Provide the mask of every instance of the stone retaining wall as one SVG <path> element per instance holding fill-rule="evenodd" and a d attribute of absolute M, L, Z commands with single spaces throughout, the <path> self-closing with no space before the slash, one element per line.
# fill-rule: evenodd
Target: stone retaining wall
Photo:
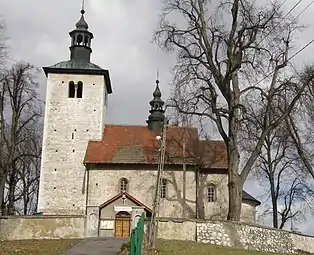
<path fill-rule="evenodd" d="M 222 245 L 252 250 L 267 252 L 281 252 L 294 253 L 295 249 L 291 235 L 289 232 L 281 231 L 253 226 L 233 223 L 231 222 L 211 222 L 207 223 L 197 223 L 197 242 L 216 244 L 217 245 Z"/>
<path fill-rule="evenodd" d="M 85 237 L 85 216 L 10 216 L 8 217 L 0 217 L 0 240 L 11 240 L 34 239 L 80 239 Z"/>
<path fill-rule="evenodd" d="M 307 236 L 257 225 L 222 221 L 210 221 L 178 220 L 162 219 L 159 223 L 158 237 L 166 239 L 187 240 L 218 245 L 222 245 L 250 250 L 268 252 L 275 252 L 294 253 L 298 250 L 314 253 L 314 236 Z"/>
<path fill-rule="evenodd" d="M 297 250 L 301 250 L 309 252 L 314 254 L 314 237 L 312 236 L 308 236 L 296 234 L 291 234 L 291 237 L 294 245 L 296 249 Z"/>

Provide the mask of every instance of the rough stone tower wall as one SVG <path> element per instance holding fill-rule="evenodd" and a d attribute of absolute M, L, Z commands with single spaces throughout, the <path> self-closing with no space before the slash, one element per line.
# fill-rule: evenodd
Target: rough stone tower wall
<path fill-rule="evenodd" d="M 39 194 L 38 211 L 45 214 L 74 215 L 84 214 L 86 206 L 86 176 L 85 169 L 83 162 L 87 146 L 89 140 L 97 140 L 102 139 L 107 95 L 104 78 L 102 75 L 81 75 L 59 74 L 48 74 L 45 113 L 43 145 Z M 73 81 L 76 85 L 78 81 L 83 81 L 83 94 L 82 98 L 68 98 L 70 81 Z"/>

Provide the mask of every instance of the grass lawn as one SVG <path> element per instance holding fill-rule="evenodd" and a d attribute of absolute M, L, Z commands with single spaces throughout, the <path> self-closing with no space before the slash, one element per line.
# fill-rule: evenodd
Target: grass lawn
<path fill-rule="evenodd" d="M 255 252 L 238 249 L 212 245 L 192 242 L 185 241 L 163 240 L 158 240 L 157 247 L 158 255 L 277 255 L 274 253 L 267 253 Z M 282 253 L 279 255 L 283 255 Z"/>
<path fill-rule="evenodd" d="M 20 241 L 0 241 L 0 255 L 56 255 L 61 253 L 65 251 L 72 246 L 81 240 L 22 240 Z"/>

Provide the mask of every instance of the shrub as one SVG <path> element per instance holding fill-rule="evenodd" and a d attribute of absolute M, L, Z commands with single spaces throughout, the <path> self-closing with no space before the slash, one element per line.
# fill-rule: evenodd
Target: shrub
<path fill-rule="evenodd" d="M 130 251 L 131 247 L 131 242 L 130 241 L 126 243 L 123 243 L 121 247 L 121 252 L 126 251 Z"/>

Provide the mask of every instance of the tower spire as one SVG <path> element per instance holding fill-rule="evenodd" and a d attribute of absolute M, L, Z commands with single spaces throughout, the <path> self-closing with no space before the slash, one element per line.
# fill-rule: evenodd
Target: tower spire
<path fill-rule="evenodd" d="M 90 56 L 92 51 L 91 46 L 91 41 L 93 38 L 93 34 L 87 29 L 89 28 L 88 24 L 85 20 L 84 13 L 85 15 L 85 0 L 82 0 L 82 4 L 80 14 L 81 12 L 81 16 L 79 20 L 76 24 L 76 29 L 70 32 L 70 35 L 72 39 L 71 46 L 70 48 L 71 54 L 70 56 L 71 60 L 87 62 L 90 62 Z"/>
<path fill-rule="evenodd" d="M 149 112 L 150 114 L 147 121 L 148 127 L 151 130 L 156 132 L 160 132 L 162 130 L 163 126 L 163 122 L 165 118 L 164 114 L 164 110 L 163 107 L 164 103 L 161 98 L 161 92 L 159 86 L 159 75 L 157 70 L 157 72 L 156 87 L 153 93 L 153 98 L 150 102 L 150 104 L 151 108 Z"/>

